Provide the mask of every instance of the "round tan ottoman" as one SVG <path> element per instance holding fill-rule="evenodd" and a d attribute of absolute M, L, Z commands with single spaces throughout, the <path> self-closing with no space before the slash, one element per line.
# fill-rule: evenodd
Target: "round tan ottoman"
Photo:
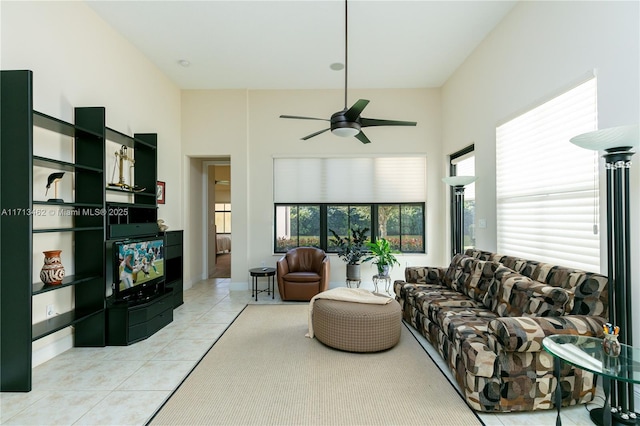
<path fill-rule="evenodd" d="M 388 349 L 396 345 L 400 339 L 401 329 L 401 308 L 398 302 L 394 300 L 384 305 L 341 301 L 324 299 L 317 299 L 314 303 L 312 314 L 312 324 L 315 337 L 326 345 L 338 349 L 351 352 L 374 352 Z"/>

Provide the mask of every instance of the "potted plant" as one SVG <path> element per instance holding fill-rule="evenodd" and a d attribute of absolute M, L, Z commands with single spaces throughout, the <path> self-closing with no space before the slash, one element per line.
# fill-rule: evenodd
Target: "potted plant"
<path fill-rule="evenodd" d="M 339 257 L 347 263 L 347 280 L 360 281 L 360 264 L 368 254 L 366 247 L 367 234 L 369 228 L 352 227 L 348 232 L 348 236 L 344 237 L 339 236 L 334 230 L 330 229 L 333 236 L 330 241 L 338 248 L 337 253 Z"/>
<path fill-rule="evenodd" d="M 384 238 L 379 238 L 374 242 L 367 242 L 367 245 L 372 254 L 363 261 L 373 260 L 373 263 L 376 264 L 378 271 L 378 275 L 383 276 L 388 276 L 389 272 L 389 269 L 395 265 L 400 265 L 400 264 L 394 255 L 388 240 Z"/>

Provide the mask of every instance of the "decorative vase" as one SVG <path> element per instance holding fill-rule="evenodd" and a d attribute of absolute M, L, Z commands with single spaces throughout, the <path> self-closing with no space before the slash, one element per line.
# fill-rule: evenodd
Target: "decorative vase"
<path fill-rule="evenodd" d="M 379 276 L 388 276 L 389 274 L 390 266 L 388 265 L 382 265 L 378 264 L 377 267 Z"/>
<path fill-rule="evenodd" d="M 62 265 L 60 256 L 61 250 L 52 250 L 48 251 L 44 251 L 44 264 L 40 273 L 40 278 L 44 284 L 53 285 L 61 284 L 65 274 L 64 266 Z"/>
<path fill-rule="evenodd" d="M 621 350 L 621 346 L 618 340 L 618 335 L 612 334 L 605 334 L 602 344 L 603 344 L 603 349 L 605 354 L 612 357 L 619 357 Z"/>

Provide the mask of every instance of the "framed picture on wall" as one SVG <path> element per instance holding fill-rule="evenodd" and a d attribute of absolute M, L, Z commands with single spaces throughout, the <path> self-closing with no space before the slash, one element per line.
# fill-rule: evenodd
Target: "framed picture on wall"
<path fill-rule="evenodd" d="M 165 187 L 166 185 L 164 181 L 157 181 L 157 188 L 156 192 L 157 202 L 159 204 L 165 204 L 165 199 L 166 201 L 165 194 Z"/>

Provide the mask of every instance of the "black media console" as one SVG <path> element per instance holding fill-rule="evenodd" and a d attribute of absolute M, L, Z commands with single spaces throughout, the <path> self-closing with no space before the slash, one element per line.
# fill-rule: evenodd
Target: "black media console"
<path fill-rule="evenodd" d="M 149 294 L 143 294 L 139 297 L 133 297 L 129 300 L 112 302 L 107 307 L 108 324 L 107 329 L 107 344 L 114 346 L 125 346 L 145 339 L 173 321 L 173 295 L 171 290 L 166 291 L 162 289 L 159 293 Z"/>

